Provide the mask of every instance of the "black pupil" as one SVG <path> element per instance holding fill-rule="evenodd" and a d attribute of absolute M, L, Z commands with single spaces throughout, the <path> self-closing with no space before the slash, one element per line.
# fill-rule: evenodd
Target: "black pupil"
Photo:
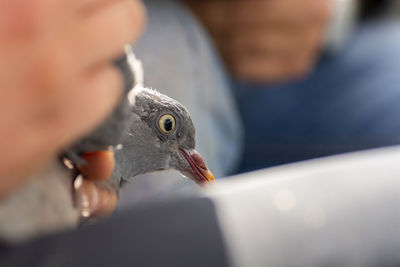
<path fill-rule="evenodd" d="M 164 121 L 164 127 L 165 131 L 169 132 L 170 131 L 172 130 L 173 124 L 172 120 L 168 118 Z"/>

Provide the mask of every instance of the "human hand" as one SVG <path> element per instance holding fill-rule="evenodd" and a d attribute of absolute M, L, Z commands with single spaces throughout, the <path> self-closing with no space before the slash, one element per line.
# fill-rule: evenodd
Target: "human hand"
<path fill-rule="evenodd" d="M 241 79 L 257 81 L 275 82 L 304 76 L 312 69 L 322 45 L 324 31 L 331 15 L 331 0 L 212 0 L 196 1 L 187 0 L 185 1 L 204 23 L 213 38 L 227 65 L 234 75 Z"/>
<path fill-rule="evenodd" d="M 86 163 L 84 166 L 78 166 L 79 170 L 85 178 L 81 177 L 74 184 L 75 198 L 75 202 L 81 214 L 82 218 L 89 218 L 107 216 L 113 212 L 116 206 L 118 197 L 116 191 L 107 190 L 106 188 L 99 186 L 97 182 L 109 179 L 115 166 L 114 152 L 110 151 L 98 151 L 94 152 L 86 153 L 82 156 Z"/>
<path fill-rule="evenodd" d="M 123 52 L 123 45 L 130 42 L 138 36 L 142 28 L 145 15 L 141 1 L 121 0 L 84 0 L 80 1 L 48 0 L 27 1 L 19 0 L 0 0 L 0 108 L 0 133 L 2 137 L 0 142 L 3 152 L 0 156 L 0 197 L 11 191 L 58 153 L 62 149 L 95 127 L 112 109 L 118 100 L 122 85 L 122 78 L 117 69 L 109 62 Z"/>

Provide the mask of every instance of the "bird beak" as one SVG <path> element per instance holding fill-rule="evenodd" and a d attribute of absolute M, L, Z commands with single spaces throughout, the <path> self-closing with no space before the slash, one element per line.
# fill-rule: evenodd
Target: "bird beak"
<path fill-rule="evenodd" d="M 203 159 L 199 153 L 195 150 L 189 150 L 181 149 L 182 148 L 179 149 L 181 153 L 187 161 L 187 162 L 190 167 L 185 168 L 184 172 L 189 174 L 191 179 L 195 181 L 198 184 L 204 184 L 214 182 L 215 180 L 214 176 L 208 168 L 207 168 L 205 163 Z"/>

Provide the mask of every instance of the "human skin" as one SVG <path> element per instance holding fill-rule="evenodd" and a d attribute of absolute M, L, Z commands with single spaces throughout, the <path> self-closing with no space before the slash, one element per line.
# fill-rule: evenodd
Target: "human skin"
<path fill-rule="evenodd" d="M 0 0 L 0 108 L 0 132 L 2 137 L 0 143 L 3 153 L 0 154 L 0 198 L 10 193 L 53 158 L 64 148 L 87 133 L 100 123 L 116 104 L 122 92 L 122 77 L 111 61 L 123 52 L 123 45 L 136 39 L 144 26 L 145 14 L 141 1 L 123 0 L 40 0 L 32 1 L 16 0 L 12 1 Z M 102 166 L 107 170 L 101 175 L 88 167 L 83 172 L 87 173 L 86 183 L 92 180 L 103 180 L 110 175 L 109 167 L 114 163 L 109 156 L 102 155 L 88 165 L 94 164 L 95 168 Z"/>
<path fill-rule="evenodd" d="M 227 66 L 236 77 L 243 80 L 261 82 L 279 82 L 305 76 L 313 67 L 323 44 L 323 34 L 332 13 L 331 0 L 201 0 L 184 0 L 204 24 L 214 40 Z"/>
<path fill-rule="evenodd" d="M 90 217 L 103 217 L 111 214 L 114 210 L 117 204 L 118 197 L 116 193 L 101 187 L 96 186 L 96 182 L 106 180 L 110 177 L 115 166 L 115 161 L 114 154 L 112 150 L 106 151 L 98 151 L 84 154 L 83 157 L 87 164 L 83 166 L 78 166 L 78 168 L 85 177 L 80 188 L 75 189 L 75 200 L 78 208 L 82 208 L 84 206 L 78 203 L 84 199 L 88 199 L 88 205 L 87 210 L 90 211 Z"/>

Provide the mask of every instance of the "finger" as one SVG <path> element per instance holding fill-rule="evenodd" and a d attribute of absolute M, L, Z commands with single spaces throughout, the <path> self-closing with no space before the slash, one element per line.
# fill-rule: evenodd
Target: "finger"
<path fill-rule="evenodd" d="M 116 193 L 100 187 L 97 187 L 98 194 L 99 196 L 99 200 L 97 208 L 93 211 L 92 217 L 102 217 L 110 215 L 115 209 L 117 204 L 118 198 L 117 194 Z"/>
<path fill-rule="evenodd" d="M 89 152 L 85 153 L 81 156 L 86 162 L 86 164 L 82 166 L 78 166 L 78 168 L 81 172 L 87 179 L 92 180 L 100 181 L 108 179 L 110 177 L 115 166 L 114 153 L 111 151 L 101 150 L 103 151 Z"/>
<path fill-rule="evenodd" d="M 139 1 L 123 0 L 118 0 L 95 10 L 86 15 L 82 15 L 80 20 L 75 23 L 72 28 L 71 34 L 66 41 L 67 49 L 72 49 L 73 54 L 76 54 L 84 66 L 89 66 L 95 64 L 107 62 L 115 58 L 123 53 L 123 47 L 126 43 L 130 43 L 138 37 L 141 32 L 144 25 L 144 18 L 145 18 L 143 5 Z"/>
<path fill-rule="evenodd" d="M 86 179 L 83 179 L 78 177 L 74 185 L 75 193 L 75 202 L 78 209 L 80 210 L 82 217 L 104 216 L 112 213 L 116 207 L 117 201 L 117 194 L 115 193 L 99 187 L 93 182 Z"/>

